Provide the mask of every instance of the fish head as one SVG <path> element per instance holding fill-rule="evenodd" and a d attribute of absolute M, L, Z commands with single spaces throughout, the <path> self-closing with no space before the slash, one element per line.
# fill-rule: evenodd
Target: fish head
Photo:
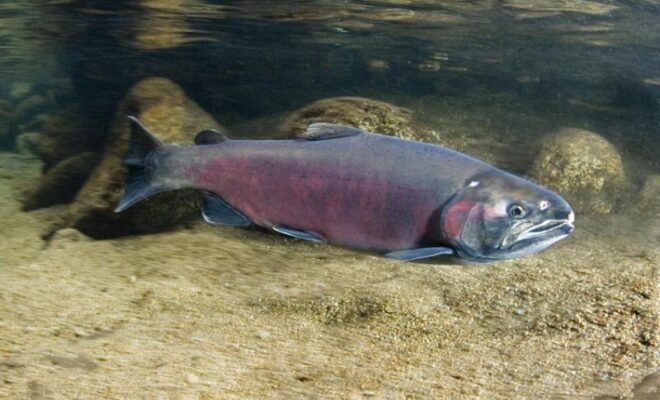
<path fill-rule="evenodd" d="M 498 170 L 480 174 L 469 180 L 456 194 L 443 209 L 441 219 L 441 228 L 444 239 L 452 245 L 463 259 L 472 262 L 489 262 L 520 257 L 539 252 L 569 235 L 574 229 L 574 214 L 569 204 L 557 194 L 516 176 Z"/>

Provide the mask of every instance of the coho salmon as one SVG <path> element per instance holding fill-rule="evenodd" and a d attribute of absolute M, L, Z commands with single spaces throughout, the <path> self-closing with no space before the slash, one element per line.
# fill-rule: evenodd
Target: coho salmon
<path fill-rule="evenodd" d="M 568 236 L 574 229 L 574 214 L 568 203 L 556 193 L 459 152 L 436 145 L 397 138 L 336 124 L 315 123 L 296 138 L 275 140 L 232 140 L 220 131 L 204 130 L 197 134 L 194 146 L 163 144 L 134 117 L 129 117 L 132 122 L 131 146 L 125 162 L 129 169 L 125 191 L 115 210 L 121 212 L 140 200 L 159 192 L 188 188 L 204 190 L 203 217 L 208 223 L 237 226 L 258 225 L 291 237 L 376 252 L 395 260 L 437 262 L 448 256 L 472 262 L 490 262 L 533 254 Z"/>

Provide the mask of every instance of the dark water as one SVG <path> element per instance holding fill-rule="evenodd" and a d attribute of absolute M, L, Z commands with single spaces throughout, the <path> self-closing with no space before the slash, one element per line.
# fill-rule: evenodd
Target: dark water
<path fill-rule="evenodd" d="M 4 1 L 0 7 L 0 109 L 0 147 L 14 149 L 16 137 L 25 132 L 42 132 L 50 117 L 66 109 L 87 125 L 90 150 L 101 152 L 120 100 L 138 80 L 159 75 L 180 84 L 189 96 L 235 134 L 275 136 L 276 122 L 289 112 L 319 98 L 338 96 L 363 96 L 411 108 L 426 125 L 452 136 L 457 131 L 478 131 L 509 147 L 508 157 L 493 157 L 501 165 L 522 174 L 533 157 L 530 146 L 543 136 L 563 127 L 585 128 L 606 137 L 623 154 L 629 178 L 637 191 L 649 173 L 658 173 L 660 148 L 660 69 L 660 4 L 656 1 L 440 1 L 220 1 L 182 0 L 160 1 Z M 20 103 L 33 95 L 43 96 L 38 104 Z"/>

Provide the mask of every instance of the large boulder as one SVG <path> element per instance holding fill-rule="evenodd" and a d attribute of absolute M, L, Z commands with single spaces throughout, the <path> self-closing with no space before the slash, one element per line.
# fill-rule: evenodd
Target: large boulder
<path fill-rule="evenodd" d="M 531 175 L 538 183 L 556 191 L 565 197 L 577 212 L 594 213 L 609 213 L 614 210 L 622 194 L 625 181 L 625 176 L 621 158 L 615 147 L 603 137 L 593 132 L 574 128 L 564 128 L 545 139 L 532 167 Z"/>
<path fill-rule="evenodd" d="M 134 115 L 163 142 L 174 144 L 192 144 L 196 133 L 205 128 L 221 129 L 218 123 L 185 94 L 181 87 L 164 78 L 148 78 L 136 84 L 121 103 L 106 146 L 102 159 L 76 197 L 70 208 L 68 225 L 94 238 L 101 238 L 133 233 L 155 232 L 171 227 L 199 213 L 200 197 L 196 190 L 186 190 L 161 193 L 137 204 L 117 215 L 113 210 L 122 195 L 127 170 L 123 162 L 128 149 L 131 132 L 131 126 L 126 116 Z"/>
<path fill-rule="evenodd" d="M 283 133 L 289 136 L 301 133 L 312 123 L 321 122 L 344 124 L 375 132 L 405 137 L 412 136 L 412 122 L 413 114 L 411 110 L 374 100 L 358 97 L 337 97 L 318 100 L 295 111 L 284 120 L 280 128 Z"/>

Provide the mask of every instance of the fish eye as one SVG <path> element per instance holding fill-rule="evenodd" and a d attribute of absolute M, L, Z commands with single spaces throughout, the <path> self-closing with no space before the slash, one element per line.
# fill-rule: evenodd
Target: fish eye
<path fill-rule="evenodd" d="M 521 204 L 515 203 L 510 206 L 508 210 L 508 214 L 513 218 L 520 218 L 524 217 L 526 213 L 525 209 Z"/>

